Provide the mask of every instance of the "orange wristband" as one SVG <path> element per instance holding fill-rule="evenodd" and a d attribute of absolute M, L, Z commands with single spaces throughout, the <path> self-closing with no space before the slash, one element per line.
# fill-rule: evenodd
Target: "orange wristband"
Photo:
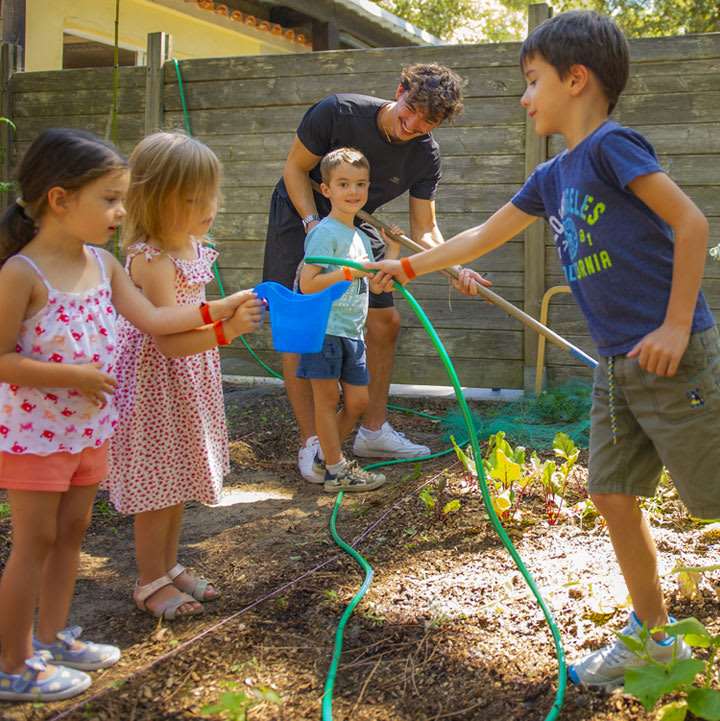
<path fill-rule="evenodd" d="M 203 302 L 200 306 L 200 312 L 203 320 L 206 325 L 209 325 L 213 323 L 210 312 L 209 307 L 207 302 Z"/>
<path fill-rule="evenodd" d="M 229 341 L 225 338 L 222 324 L 222 320 L 218 319 L 212 324 L 214 329 L 215 334 L 219 345 L 221 346 L 228 345 Z"/>
<path fill-rule="evenodd" d="M 404 271 L 408 279 L 411 280 L 417 277 L 411 265 L 409 258 L 405 256 L 401 258 L 401 264 Z"/>
<path fill-rule="evenodd" d="M 353 276 L 350 268 L 346 266 L 343 266 L 343 271 L 345 281 L 346 280 L 351 281 L 353 280 Z"/>

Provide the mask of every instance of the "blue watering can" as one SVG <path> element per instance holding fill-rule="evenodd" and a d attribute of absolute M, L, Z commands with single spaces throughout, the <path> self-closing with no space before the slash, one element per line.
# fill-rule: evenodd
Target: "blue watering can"
<path fill-rule="evenodd" d="M 304 294 L 294 293 L 283 285 L 270 281 L 262 282 L 253 289 L 259 298 L 263 298 L 267 301 L 270 318 L 273 344 L 276 351 L 294 353 L 318 353 L 322 348 L 332 303 L 343 295 L 351 283 L 343 279 L 320 292 L 312 294 Z"/>

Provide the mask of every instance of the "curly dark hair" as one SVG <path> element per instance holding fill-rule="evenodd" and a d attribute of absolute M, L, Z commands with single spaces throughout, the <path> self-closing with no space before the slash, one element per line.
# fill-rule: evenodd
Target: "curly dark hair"
<path fill-rule="evenodd" d="M 433 123 L 446 121 L 452 123 L 456 117 L 463 109 L 462 98 L 463 79 L 452 70 L 442 65 L 433 63 L 417 63 L 403 69 L 400 84 L 403 92 L 407 93 L 407 100 L 412 104 L 420 106 L 425 112 L 427 120 Z"/>

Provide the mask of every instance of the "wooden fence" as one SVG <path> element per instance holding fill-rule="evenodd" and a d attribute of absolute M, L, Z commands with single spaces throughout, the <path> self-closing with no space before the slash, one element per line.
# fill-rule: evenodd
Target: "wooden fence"
<path fill-rule="evenodd" d="M 260 281 L 269 198 L 306 107 L 333 92 L 355 92 L 393 98 L 402 66 L 419 61 L 442 62 L 465 77 L 465 110 L 455 124 L 435 131 L 443 156 L 443 177 L 436 200 L 439 224 L 446 237 L 482 221 L 511 197 L 526 177 L 526 163 L 532 164 L 545 146 L 527 130 L 525 113 L 519 101 L 525 85 L 518 67 L 518 42 L 444 47 L 360 50 L 181 61 L 180 67 L 191 132 L 216 151 L 224 165 L 223 200 L 212 232 L 218 241 L 220 277 L 226 290 L 250 287 Z M 663 166 L 710 218 L 712 246 L 720 242 L 720 34 L 631 40 L 631 78 L 613 117 L 645 134 L 656 148 Z M 521 323 L 478 299 L 468 299 L 451 290 L 441 276 L 416 280 L 409 288 L 422 305 L 447 348 L 463 386 L 511 388 L 532 387 L 538 336 L 526 332 Z M 49 126 L 82 127 L 104 137 L 112 137 L 113 69 L 90 69 L 12 74 L 3 102 L 18 129 L 12 136 L 10 163 L 21 155 L 37 132 Z M 128 153 L 149 127 L 184 128 L 185 122 L 174 62 L 164 62 L 161 50 L 154 52 L 161 69 L 140 67 L 119 69 L 117 135 L 120 148 Z M 547 231 L 541 231 L 539 239 L 519 236 L 472 265 L 492 280 L 496 292 L 537 317 L 542 291 L 565 282 Z M 402 383 L 447 384 L 445 372 L 421 326 L 401 297 L 397 299 L 403 322 L 392 381 Z M 582 317 L 570 295 L 557 295 L 552 302 L 548 325 L 589 354 L 595 354 Z M 548 381 L 588 375 L 588 370 L 566 353 L 550 345 L 546 354 Z M 223 354 L 225 372 L 266 375 L 238 339 Z M 246 337 L 257 354 L 272 367 L 279 369 L 279 357 L 273 351 L 268 328 Z M 720 265 L 709 258 L 704 286 L 714 312 L 720 310 Z M 378 218 L 407 228 L 407 200 L 405 196 L 377 211 Z M 551 139 L 547 146 L 551 155 L 561 150 L 561 140 Z"/>

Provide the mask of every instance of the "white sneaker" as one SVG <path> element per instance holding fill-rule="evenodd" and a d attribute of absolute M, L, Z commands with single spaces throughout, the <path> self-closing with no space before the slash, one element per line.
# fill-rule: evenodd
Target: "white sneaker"
<path fill-rule="evenodd" d="M 619 637 L 614 643 L 587 655 L 577 663 L 568 666 L 568 676 L 575 684 L 587 684 L 601 686 L 623 684 L 626 669 L 647 665 L 646 661 L 633 654 L 625 643 Z M 674 652 L 676 660 L 691 658 L 692 650 L 681 637 L 668 637 L 662 643 L 650 638 L 647 643 L 647 648 L 654 659 L 662 663 L 672 662 Z M 619 635 L 631 635 L 639 639 L 638 633 L 643 626 L 632 611 L 629 622 Z M 671 623 L 676 620 L 670 617 Z"/>
<path fill-rule="evenodd" d="M 303 478 L 308 482 L 316 484 L 324 483 L 325 479 L 324 472 L 320 474 L 319 469 L 315 471 L 314 464 L 315 456 L 320 447 L 318 435 L 309 437 L 305 445 L 298 450 L 298 467 Z"/>
<path fill-rule="evenodd" d="M 387 421 L 382 426 L 380 436 L 374 439 L 367 438 L 361 428 L 356 435 L 353 447 L 353 454 L 358 457 L 387 458 L 412 458 L 430 455 L 430 449 L 426 446 L 412 443 L 404 434 L 393 429 Z"/>

